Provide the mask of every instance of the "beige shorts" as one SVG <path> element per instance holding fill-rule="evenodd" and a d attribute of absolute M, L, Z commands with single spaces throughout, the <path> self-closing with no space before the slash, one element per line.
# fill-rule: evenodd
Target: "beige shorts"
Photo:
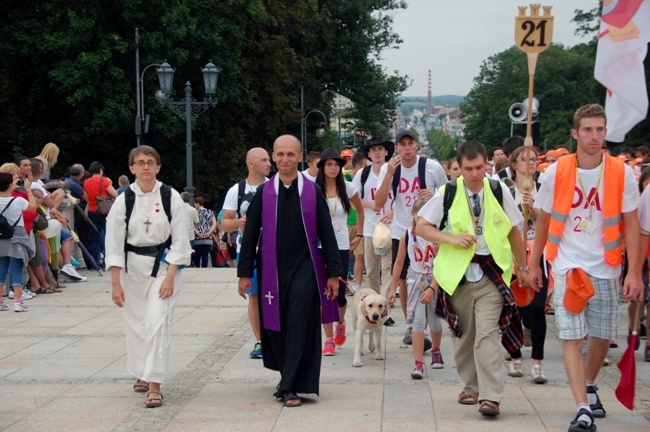
<path fill-rule="evenodd" d="M 356 237 L 357 233 L 357 225 L 348 225 L 349 239 L 351 243 Z M 353 252 L 354 256 L 363 256 L 364 254 L 364 245 L 363 238 L 359 238 L 362 240 L 359 243 L 359 244 L 355 250 Z"/>

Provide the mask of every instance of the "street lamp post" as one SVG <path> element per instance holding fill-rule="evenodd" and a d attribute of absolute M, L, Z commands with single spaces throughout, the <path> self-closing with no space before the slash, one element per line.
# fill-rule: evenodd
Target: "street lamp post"
<path fill-rule="evenodd" d="M 205 91 L 206 96 L 202 102 L 198 102 L 192 98 L 192 89 L 189 81 L 186 82 L 185 93 L 185 99 L 176 102 L 170 95 L 172 92 L 172 83 L 175 70 L 165 61 L 157 70 L 160 84 L 160 90 L 156 92 L 156 98 L 162 105 L 166 106 L 182 118 L 184 118 L 186 123 L 186 181 L 187 185 L 183 190 L 189 193 L 191 203 L 193 200 L 195 188 L 193 186 L 192 137 L 192 117 L 196 118 L 210 108 L 216 107 L 217 103 L 217 99 L 215 96 L 218 77 L 220 70 L 210 61 L 202 70 L 204 79 Z"/>
<path fill-rule="evenodd" d="M 307 155 L 307 126 L 306 122 L 310 114 L 314 113 L 318 113 L 322 116 L 324 121 L 323 124 L 327 124 L 327 118 L 324 113 L 318 110 L 311 110 L 302 118 L 301 125 L 301 141 L 303 157 L 301 165 L 301 170 L 305 170 L 305 163 Z M 315 131 L 315 135 L 319 138 L 325 137 L 325 131 L 321 126 Z M 301 112 L 305 113 L 304 112 L 304 91 L 302 86 L 301 88 Z"/>

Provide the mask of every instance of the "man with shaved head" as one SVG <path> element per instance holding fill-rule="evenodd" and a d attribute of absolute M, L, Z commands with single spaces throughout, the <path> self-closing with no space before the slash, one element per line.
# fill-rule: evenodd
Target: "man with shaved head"
<path fill-rule="evenodd" d="M 247 177 L 231 187 L 226 196 L 223 207 L 222 228 L 225 232 L 239 231 L 236 242 L 237 254 L 239 255 L 243 233 L 246 222 L 246 213 L 251 201 L 257 190 L 258 186 L 266 182 L 270 172 L 271 164 L 269 154 L 265 149 L 257 147 L 249 150 L 246 159 L 248 173 Z M 250 353 L 250 359 L 257 359 L 262 358 L 262 349 L 260 333 L 258 289 L 255 277 L 250 290 L 246 292 L 249 301 L 248 308 L 249 321 L 256 340 L 254 348 Z"/>
<path fill-rule="evenodd" d="M 239 294 L 243 297 L 252 287 L 256 267 L 260 295 L 261 341 L 264 352 L 263 362 L 266 368 L 279 371 L 281 376 L 274 396 L 283 400 L 286 407 L 297 407 L 303 403 L 298 393 L 319 393 L 319 384 L 321 360 L 321 322 L 330 323 L 340 320 L 337 299 L 339 277 L 343 276 L 343 269 L 327 203 L 321 189 L 297 170 L 303 156 L 300 141 L 291 135 L 282 135 L 274 142 L 273 157 L 279 172 L 266 183 L 260 185 L 248 208 L 246 226 L 242 241 L 238 268 Z"/>

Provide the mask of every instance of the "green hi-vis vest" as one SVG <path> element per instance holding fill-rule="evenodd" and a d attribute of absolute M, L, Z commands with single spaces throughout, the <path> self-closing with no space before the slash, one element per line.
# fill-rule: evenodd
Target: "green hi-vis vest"
<path fill-rule="evenodd" d="M 512 228 L 511 222 L 492 192 L 487 177 L 483 185 L 484 218 L 483 223 L 483 236 L 493 258 L 497 264 L 503 271 L 503 280 L 508 284 L 512 276 L 513 259 L 508 236 Z M 439 251 L 434 261 L 434 276 L 442 289 L 450 295 L 453 294 L 472 260 L 474 253 L 473 245 L 466 249 L 445 243 L 440 245 Z M 451 229 L 451 233 L 458 235 L 467 233 L 475 235 L 472 217 L 465 195 L 466 194 L 462 176 L 457 179 L 456 192 L 451 206 L 449 210 L 447 227 Z M 444 185 L 438 191 L 444 195 Z"/>

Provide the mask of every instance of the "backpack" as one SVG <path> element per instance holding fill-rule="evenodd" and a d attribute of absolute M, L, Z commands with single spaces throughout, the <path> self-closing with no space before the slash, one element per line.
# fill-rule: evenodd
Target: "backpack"
<path fill-rule="evenodd" d="M 0 240 L 12 239 L 14 232 L 14 228 L 20 220 L 22 214 L 16 221 L 13 225 L 10 225 L 8 221 L 5 216 L 3 216 L 4 213 L 10 206 L 17 197 L 13 197 L 0 214 Z"/>
<path fill-rule="evenodd" d="M 420 184 L 420 189 L 426 189 L 426 168 L 427 158 L 420 157 L 418 161 L 418 176 Z M 397 166 L 397 167 L 392 180 L 393 204 L 397 196 L 397 191 L 400 179 L 401 179 L 401 164 Z"/>
<path fill-rule="evenodd" d="M 237 210 L 237 214 L 238 218 L 241 218 L 242 216 L 240 212 L 241 206 L 243 202 L 243 198 L 245 194 L 246 183 L 246 179 L 242 180 L 238 183 L 238 191 Z"/>
<path fill-rule="evenodd" d="M 361 174 L 360 182 L 361 188 L 360 194 L 362 201 L 364 197 L 364 191 L 365 183 L 366 183 L 369 176 L 370 171 L 372 167 L 372 165 L 371 165 L 364 167 Z"/>
<path fill-rule="evenodd" d="M 126 213 L 125 217 L 126 225 L 125 229 L 128 235 L 129 223 L 135 203 L 135 192 L 128 186 L 124 193 L 125 197 Z M 163 207 L 164 210 L 170 223 L 172 218 L 171 205 L 171 187 L 165 184 L 162 184 L 160 191 Z M 166 241 L 162 244 L 152 272 L 152 277 L 156 277 L 158 270 L 160 261 L 162 257 L 164 250 L 171 246 L 172 239 L 170 235 Z M 128 252 L 127 247 L 127 235 L 125 235 L 124 245 L 125 261 L 125 272 L 128 272 L 127 261 Z"/>
<path fill-rule="evenodd" d="M 454 199 L 456 193 L 457 187 L 456 181 L 450 181 L 445 185 L 445 189 L 443 201 L 443 217 L 439 229 L 441 232 L 445 228 L 448 217 L 448 213 Z M 503 208 L 503 191 L 499 181 L 489 178 L 490 189 L 501 207 Z"/>

